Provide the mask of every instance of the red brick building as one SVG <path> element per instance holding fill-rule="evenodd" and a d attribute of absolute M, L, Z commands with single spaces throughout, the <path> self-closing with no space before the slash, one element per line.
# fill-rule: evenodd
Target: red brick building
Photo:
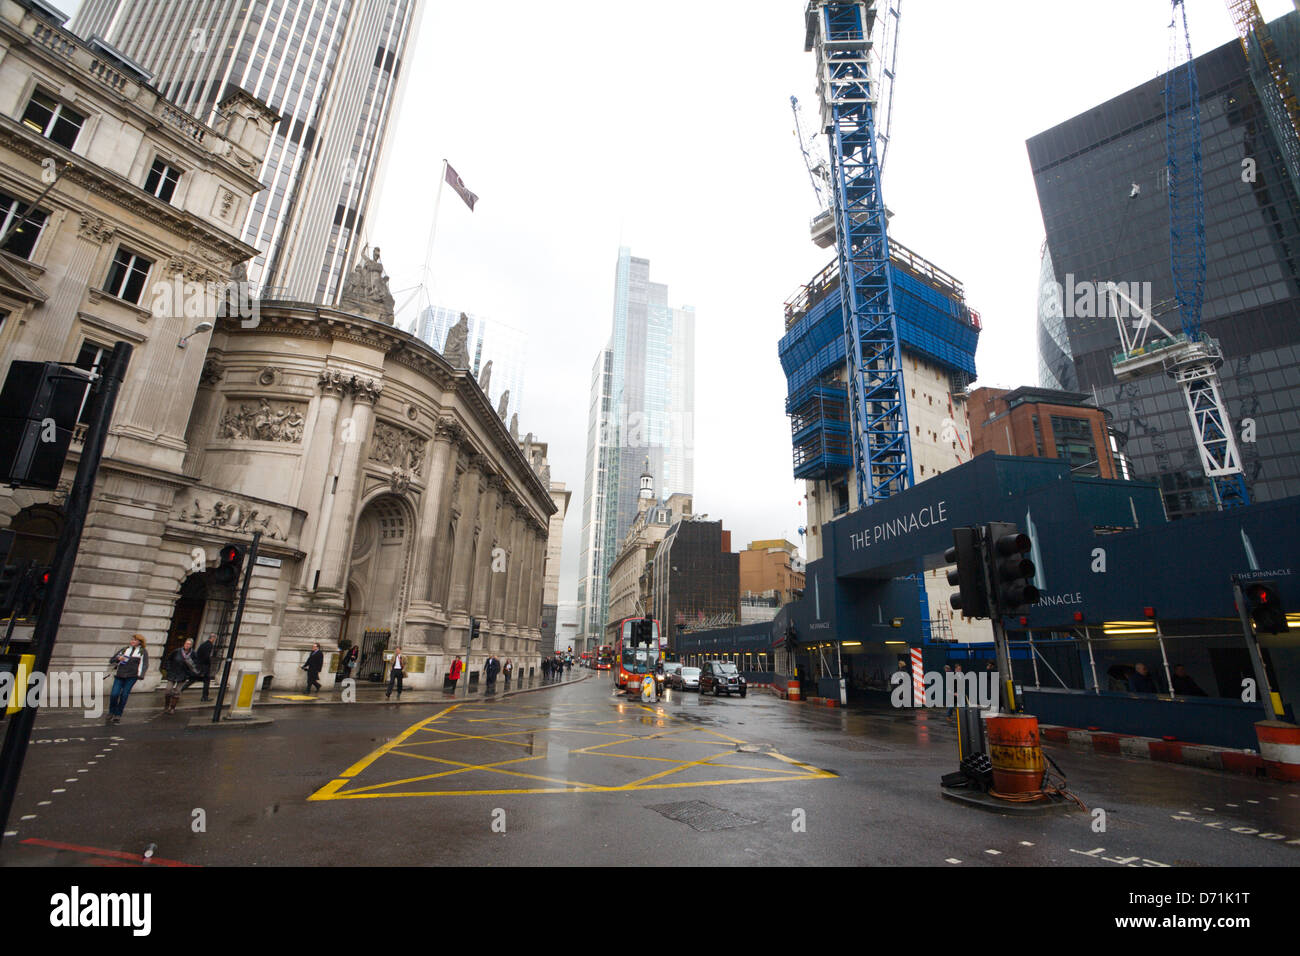
<path fill-rule="evenodd" d="M 1112 479 L 1124 478 L 1111 447 L 1108 424 L 1109 413 L 1091 403 L 1087 394 L 1026 386 L 1015 389 L 979 388 L 970 392 L 967 407 L 975 456 L 988 451 L 1015 456 L 1057 458 L 1066 460 L 1074 474 Z"/>

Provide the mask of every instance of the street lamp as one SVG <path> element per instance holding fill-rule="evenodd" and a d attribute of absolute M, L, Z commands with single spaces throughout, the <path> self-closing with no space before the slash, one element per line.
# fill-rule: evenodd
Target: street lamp
<path fill-rule="evenodd" d="M 179 340 L 177 347 L 181 349 L 186 349 L 189 339 L 196 335 L 211 331 L 214 327 L 213 323 L 209 321 L 203 321 L 196 326 L 193 331 Z"/>

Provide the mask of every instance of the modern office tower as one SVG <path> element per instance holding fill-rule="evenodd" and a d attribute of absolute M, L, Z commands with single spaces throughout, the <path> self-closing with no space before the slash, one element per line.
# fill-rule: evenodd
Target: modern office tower
<path fill-rule="evenodd" d="M 488 391 L 488 396 L 495 409 L 505 389 L 510 391 L 505 420 L 508 424 L 512 415 L 521 412 L 527 345 L 527 333 L 497 321 L 465 312 L 468 329 L 467 345 L 471 372 L 477 380 L 488 362 L 492 362 Z M 448 331 L 459 322 L 462 310 L 433 306 L 424 308 L 417 319 L 415 333 L 422 341 L 441 352 L 445 344 Z"/>
<path fill-rule="evenodd" d="M 281 115 L 272 144 L 258 174 L 264 186 L 244 221 L 241 238 L 260 251 L 248 264 L 248 279 L 269 297 L 333 304 L 349 268 L 376 237 L 367 233 L 369 213 L 378 193 L 383 155 L 424 0 L 318 0 L 308 3 L 291 0 L 87 0 L 72 23 L 80 36 L 101 38 L 152 72 L 154 87 L 205 123 L 214 122 L 217 105 L 233 88 L 243 88 Z"/>
<path fill-rule="evenodd" d="M 1163 77 L 1159 77 L 1030 139 L 1027 145 L 1046 231 L 1045 280 L 1040 286 L 1040 375 L 1044 386 L 1093 393 L 1095 404 L 1114 412 L 1113 424 L 1137 478 L 1158 481 L 1171 519 L 1216 509 L 1215 493 L 1203 472 L 1181 387 L 1159 371 L 1135 381 L 1117 383 L 1110 363 L 1121 347 L 1114 313 L 1098 290 L 1117 282 L 1175 334 L 1181 332 L 1171 275 Z M 1265 501 L 1300 494 L 1300 202 L 1241 47 L 1235 40 L 1195 59 L 1199 83 L 1207 267 L 1202 328 L 1220 343 L 1225 359 L 1218 372 L 1226 406 L 1235 429 L 1251 501 Z M 1300 13 L 1290 13 L 1268 25 L 1294 89 L 1300 79 Z"/>
<path fill-rule="evenodd" d="M 597 358 L 592 378 L 583 509 L 583 536 L 578 591 L 580 637 L 600 634 L 608 610 L 607 575 L 619 546 L 635 518 L 641 472 L 656 474 L 661 496 L 693 493 L 694 332 L 695 315 L 693 308 L 669 306 L 667 285 L 650 282 L 650 260 L 635 257 L 623 246 L 617 259 L 612 336 Z"/>

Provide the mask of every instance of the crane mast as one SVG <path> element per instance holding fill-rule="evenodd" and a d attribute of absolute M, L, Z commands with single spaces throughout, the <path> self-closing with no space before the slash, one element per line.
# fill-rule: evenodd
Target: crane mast
<path fill-rule="evenodd" d="M 872 0 L 853 2 L 810 0 L 806 9 L 805 48 L 816 53 L 821 127 L 828 136 L 831 158 L 831 197 L 841 289 L 850 418 L 850 434 L 859 505 L 865 508 L 913 485 L 912 462 L 902 378 L 901 356 L 893 298 L 885 208 L 881 192 L 875 120 L 877 102 L 872 73 L 872 30 L 882 4 Z"/>
<path fill-rule="evenodd" d="M 1170 64 L 1164 85 L 1171 271 L 1181 326 L 1180 332 L 1173 333 L 1111 284 L 1108 291 L 1123 350 L 1111 363 L 1117 381 L 1131 380 L 1160 367 L 1181 386 L 1196 442 L 1201 465 L 1214 490 L 1219 509 L 1249 504 L 1240 455 L 1220 386 L 1217 369 L 1224 361 L 1219 343 L 1201 330 L 1206 271 L 1206 255 L 1198 85 L 1183 0 L 1171 0 L 1173 18 L 1170 24 Z M 1141 316 L 1136 332 L 1130 332 L 1123 323 L 1131 308 Z M 1162 339 L 1149 338 L 1153 327 L 1162 333 Z"/>

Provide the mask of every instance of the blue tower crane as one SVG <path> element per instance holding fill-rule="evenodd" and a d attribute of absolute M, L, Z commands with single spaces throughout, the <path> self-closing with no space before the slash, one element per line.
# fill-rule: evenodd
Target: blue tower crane
<path fill-rule="evenodd" d="M 859 506 L 866 507 L 910 487 L 914 481 L 891 272 L 885 207 L 882 199 L 875 124 L 876 99 L 871 76 L 871 33 L 877 13 L 877 0 L 809 0 L 805 15 L 806 30 L 805 49 L 816 53 L 822 130 L 827 133 L 831 149 L 831 198 L 835 225 L 848 379 L 849 429 Z"/>
<path fill-rule="evenodd" d="M 1201 330 L 1206 272 L 1205 224 L 1198 86 L 1194 59 L 1191 52 L 1184 0 L 1171 0 L 1170 61 L 1164 87 L 1171 271 L 1182 331 L 1175 335 L 1125 295 L 1118 296 L 1143 316 L 1135 332 L 1125 327 L 1120 307 L 1114 309 L 1123 350 L 1112 363 L 1117 380 L 1132 379 L 1160 367 L 1182 386 L 1203 470 L 1212 484 L 1220 509 L 1250 503 L 1238 449 L 1216 371 L 1224 359 L 1218 342 Z M 1158 329 L 1165 338 L 1148 340 L 1152 328 Z"/>

